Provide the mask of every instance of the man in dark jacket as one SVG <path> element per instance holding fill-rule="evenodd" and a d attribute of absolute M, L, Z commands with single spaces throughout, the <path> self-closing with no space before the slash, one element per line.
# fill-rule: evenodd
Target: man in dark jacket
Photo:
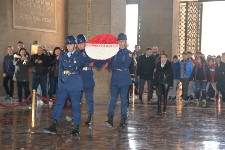
<path fill-rule="evenodd" d="M 43 50 L 42 46 L 39 46 L 37 50 L 37 54 L 32 55 L 31 57 L 31 61 L 30 61 L 32 68 L 32 89 L 38 90 L 37 89 L 38 85 L 40 84 L 42 92 L 42 96 L 47 97 L 47 88 L 46 84 L 47 80 L 47 76 L 49 63 L 49 56 L 44 54 L 43 55 Z"/>
<path fill-rule="evenodd" d="M 223 102 L 225 102 L 225 53 L 223 53 L 222 56 L 220 63 L 220 65 L 216 66 L 215 73 L 215 81 L 217 82 L 216 86 L 217 90 L 221 93 Z"/>
<path fill-rule="evenodd" d="M 153 74 L 155 66 L 155 59 L 152 57 L 150 57 L 152 53 L 152 49 L 151 48 L 147 48 L 145 54 L 139 57 L 141 58 L 138 59 L 137 68 L 137 75 L 140 79 L 139 84 L 140 82 L 139 91 L 139 100 L 142 101 L 142 97 L 144 89 L 144 85 L 147 80 L 148 88 L 148 101 L 151 101 L 153 93 Z"/>
<path fill-rule="evenodd" d="M 151 57 L 153 57 L 155 59 L 155 61 L 157 61 L 159 57 L 158 48 L 157 46 L 155 46 L 152 48 L 152 54 Z M 157 62 L 156 63 L 157 63 Z"/>
<path fill-rule="evenodd" d="M 13 63 L 13 48 L 12 46 L 8 46 L 7 51 L 8 54 L 4 57 L 3 64 L 3 85 L 7 95 L 8 96 L 4 99 L 7 100 L 12 100 L 14 89 L 14 85 L 13 76 L 15 71 L 15 67 Z M 8 82 L 10 82 L 10 87 L 8 87 Z"/>

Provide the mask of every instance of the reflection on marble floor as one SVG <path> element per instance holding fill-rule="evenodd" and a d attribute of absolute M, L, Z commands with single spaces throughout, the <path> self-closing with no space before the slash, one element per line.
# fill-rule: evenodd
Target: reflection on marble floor
<path fill-rule="evenodd" d="M 12 109 L 0 107 L 0 150 L 17 149 L 27 150 L 28 149 L 37 150 L 41 149 L 48 150 L 86 149 L 90 150 L 111 149 L 121 149 L 125 150 L 129 149 L 134 150 L 139 149 L 143 150 L 160 149 L 170 150 L 197 149 L 225 149 L 225 119 L 224 115 L 225 109 L 225 104 L 222 104 L 214 102 L 208 102 L 205 104 L 194 102 L 184 103 L 180 100 L 168 103 L 167 113 L 161 116 L 156 115 L 156 100 L 155 98 L 151 104 L 146 102 L 140 103 L 136 100 L 130 104 L 127 122 L 127 127 L 124 129 L 119 129 L 118 127 L 120 120 L 120 104 L 118 103 L 116 110 L 114 122 L 114 128 L 110 129 L 104 126 L 104 122 L 107 118 L 108 101 L 106 99 L 105 103 L 95 103 L 95 111 L 92 125 L 94 129 L 90 130 L 84 126 L 87 108 L 85 103 L 82 104 L 82 122 L 80 139 L 74 137 L 70 137 L 69 134 L 74 127 L 65 119 L 65 115 L 71 115 L 71 106 L 65 106 L 61 119 L 57 127 L 58 131 L 57 135 L 42 134 L 43 128 L 48 127 L 50 123 L 50 117 L 52 110 L 44 107 L 37 107 L 34 127 L 32 127 L 32 117 L 31 110 L 26 106 Z M 5 101 L 1 99 L 1 103 L 5 103 Z"/>

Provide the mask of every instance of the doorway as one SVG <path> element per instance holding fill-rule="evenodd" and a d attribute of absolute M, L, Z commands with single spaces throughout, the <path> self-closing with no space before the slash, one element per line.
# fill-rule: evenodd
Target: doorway
<path fill-rule="evenodd" d="M 225 1 L 216 1 L 212 2 L 203 2 L 203 11 L 202 30 L 202 43 L 201 50 L 204 55 L 205 53 L 205 56 L 210 55 L 216 55 L 214 56 L 221 55 L 224 51 L 225 53 L 225 37 L 224 39 L 225 33 L 225 16 L 224 18 L 225 10 Z"/>

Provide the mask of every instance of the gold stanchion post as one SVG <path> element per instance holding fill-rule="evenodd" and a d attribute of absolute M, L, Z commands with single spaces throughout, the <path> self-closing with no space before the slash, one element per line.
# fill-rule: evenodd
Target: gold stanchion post
<path fill-rule="evenodd" d="M 36 92 L 37 91 L 33 90 L 32 99 L 32 127 L 35 127 L 35 123 L 36 113 Z"/>

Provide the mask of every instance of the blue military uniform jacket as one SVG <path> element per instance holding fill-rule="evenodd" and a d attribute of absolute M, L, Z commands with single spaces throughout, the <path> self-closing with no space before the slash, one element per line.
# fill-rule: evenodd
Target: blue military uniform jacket
<path fill-rule="evenodd" d="M 82 53 L 85 54 L 85 63 L 82 73 L 84 87 L 90 87 L 94 86 L 95 82 L 94 79 L 94 75 L 92 67 L 94 66 L 98 68 L 98 69 L 102 67 L 102 66 L 105 62 L 105 60 L 96 60 L 92 59 L 87 55 L 85 50 L 81 50 Z"/>
<path fill-rule="evenodd" d="M 94 78 L 94 74 L 92 68 L 94 66 L 90 66 L 90 64 L 94 62 L 86 53 L 85 50 L 81 50 L 81 53 L 84 55 L 85 61 L 84 67 L 82 73 L 83 83 L 84 87 L 94 86 L 95 83 Z"/>
<path fill-rule="evenodd" d="M 81 76 L 82 69 L 85 63 L 85 55 L 84 55 L 79 51 L 77 50 L 76 49 L 70 57 L 65 53 L 62 55 L 61 55 L 59 63 L 59 71 L 58 86 L 59 90 L 61 88 L 69 90 L 83 90 L 83 85 L 82 74 Z"/>
<path fill-rule="evenodd" d="M 130 51 L 126 48 L 124 49 L 120 49 L 117 54 L 110 59 L 108 63 L 108 66 L 111 71 L 112 69 L 112 72 L 111 85 L 120 86 L 127 86 L 132 84 L 131 79 L 130 73 L 129 71 L 129 67 L 131 63 L 132 59 L 132 55 L 131 51 Z"/>

